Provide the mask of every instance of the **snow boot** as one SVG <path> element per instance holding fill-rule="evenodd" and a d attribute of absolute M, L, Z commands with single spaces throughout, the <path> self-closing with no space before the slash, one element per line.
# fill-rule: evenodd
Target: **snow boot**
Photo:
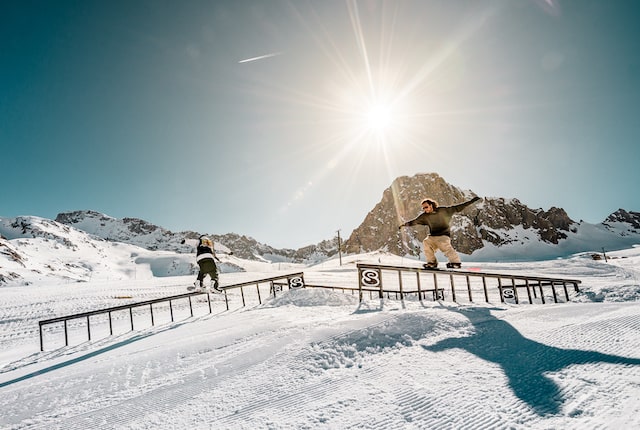
<path fill-rule="evenodd" d="M 447 269 L 448 268 L 457 268 L 457 269 L 461 268 L 461 263 L 452 263 L 450 262 L 446 264 Z"/>
<path fill-rule="evenodd" d="M 219 283 L 217 279 L 215 279 L 213 283 L 213 289 L 215 292 L 222 293 L 223 291 L 221 287 L 220 288 Z"/>

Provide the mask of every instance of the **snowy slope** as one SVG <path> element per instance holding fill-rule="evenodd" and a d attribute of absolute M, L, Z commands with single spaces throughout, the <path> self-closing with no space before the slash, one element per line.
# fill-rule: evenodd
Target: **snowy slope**
<path fill-rule="evenodd" d="M 116 242 L 109 242 L 90 235 L 85 232 L 40 217 L 20 217 L 13 220 L 4 219 L 0 220 L 0 234 L 8 240 L 0 239 L 0 283 L 23 285 L 38 283 L 88 281 L 92 280 L 147 279 L 155 276 L 184 275 L 192 272 L 193 255 L 158 251 L 154 252 L 137 246 Z"/>
<path fill-rule="evenodd" d="M 0 217 L 0 235 L 6 239 L 0 238 L 0 285 L 32 285 L 38 283 L 61 283 L 86 282 L 94 280 L 131 280 L 192 274 L 196 270 L 194 248 L 188 245 L 180 245 L 185 249 L 184 253 L 159 250 L 152 250 L 128 243 L 107 241 L 99 237 L 58 222 L 38 217 L 30 216 L 11 219 Z M 260 266 L 271 267 L 267 262 L 263 264 L 242 260 L 222 251 L 218 256 L 220 260 L 219 269 L 222 273 L 242 271 L 244 266 L 253 269 Z M 139 241 L 145 246 L 151 243 L 143 238 Z"/>
<path fill-rule="evenodd" d="M 463 260 L 474 261 L 531 261 L 564 257 L 583 252 L 589 252 L 602 253 L 603 249 L 607 251 L 624 249 L 640 244 L 640 235 L 637 230 L 631 229 L 629 224 L 623 223 L 593 224 L 582 222 L 574 224 L 575 231 L 566 232 L 567 238 L 556 244 L 541 241 L 535 231 L 518 226 L 505 231 L 501 230 L 495 233 L 502 237 L 510 237 L 512 242 L 498 247 L 486 241 L 484 247 L 474 252 L 469 256 L 462 255 Z"/>
<path fill-rule="evenodd" d="M 192 277 L 153 278 L 122 281 L 4 287 L 0 290 L 3 306 L 0 315 L 0 429 L 49 428 L 79 429 L 94 428 L 155 429 L 159 428 L 230 429 L 335 429 L 350 428 L 383 429 L 529 429 L 640 428 L 640 247 L 610 254 L 608 263 L 580 256 L 569 259 L 517 264 L 493 263 L 476 264 L 484 270 L 555 274 L 582 280 L 582 292 L 569 303 L 541 305 L 475 304 L 456 305 L 452 302 L 372 300 L 359 304 L 354 295 L 318 289 L 291 290 L 259 304 L 225 310 L 223 296 L 215 295 L 213 313 L 209 315 L 205 302 L 197 302 L 194 318 L 177 306 L 177 321 L 118 333 L 114 337 L 73 338 L 69 347 L 39 352 L 37 320 L 122 303 L 124 296 L 137 300 L 180 293 Z M 381 253 L 349 257 L 340 267 L 335 260 L 304 270 L 307 283 L 333 285 L 357 283 L 354 260 L 392 264 L 408 263 L 407 259 Z M 223 286 L 293 270 L 269 270 L 222 274 Z"/>

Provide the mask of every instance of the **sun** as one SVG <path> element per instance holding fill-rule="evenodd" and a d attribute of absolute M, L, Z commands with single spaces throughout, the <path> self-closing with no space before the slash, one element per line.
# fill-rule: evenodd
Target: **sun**
<path fill-rule="evenodd" d="M 393 113 L 390 106 L 382 103 L 376 103 L 371 105 L 365 113 L 364 118 L 364 127 L 368 130 L 377 133 L 385 133 L 391 126 L 393 122 Z"/>

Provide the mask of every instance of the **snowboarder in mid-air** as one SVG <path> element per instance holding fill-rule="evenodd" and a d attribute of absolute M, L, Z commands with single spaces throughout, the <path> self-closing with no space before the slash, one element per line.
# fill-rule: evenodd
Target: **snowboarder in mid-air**
<path fill-rule="evenodd" d="M 206 276 L 210 277 L 213 288 L 216 292 L 223 292 L 219 285 L 218 278 L 217 267 L 215 261 L 217 258 L 214 251 L 213 241 L 207 235 L 201 235 L 197 241 L 196 257 L 196 261 L 199 267 L 199 272 L 197 276 L 197 279 L 194 284 L 196 288 L 203 289 L 204 287 L 204 280 Z M 183 243 L 192 241 L 183 240 Z"/>
<path fill-rule="evenodd" d="M 481 199 L 477 196 L 466 202 L 456 205 L 448 207 L 440 207 L 437 201 L 431 198 L 426 198 L 421 202 L 423 213 L 412 220 L 406 222 L 398 227 L 401 228 L 416 225 L 425 225 L 429 227 L 429 235 L 423 240 L 423 244 L 426 261 L 425 268 L 432 269 L 437 268 L 438 264 L 435 254 L 437 250 L 441 250 L 448 259 L 447 268 L 461 268 L 461 260 L 451 243 L 450 232 L 450 222 L 453 215 Z"/>

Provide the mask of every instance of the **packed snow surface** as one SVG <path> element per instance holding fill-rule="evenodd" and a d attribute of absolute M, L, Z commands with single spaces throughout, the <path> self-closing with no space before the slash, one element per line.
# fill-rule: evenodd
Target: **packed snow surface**
<path fill-rule="evenodd" d="M 275 295 L 262 294 L 261 303 L 248 290 L 246 306 L 240 306 L 236 295 L 227 311 L 224 294 L 212 294 L 210 314 L 206 294 L 192 298 L 193 317 L 184 299 L 174 303 L 172 323 L 166 306 L 157 308 L 153 327 L 147 310 L 139 309 L 133 316 L 136 328 L 130 331 L 129 314 L 114 315 L 114 335 L 109 335 L 105 316 L 92 317 L 92 339 L 88 341 L 85 321 L 70 322 L 68 347 L 60 325 L 44 330 L 44 351 L 40 351 L 38 320 L 183 293 L 194 278 L 190 276 L 0 287 L 0 427 L 4 429 L 156 429 L 160 428 L 211 429 L 540 429 L 640 428 L 640 247 L 609 254 L 609 261 L 595 261 L 583 255 L 563 260 L 525 263 L 465 263 L 466 267 L 493 272 L 525 272 L 533 275 L 558 276 L 582 280 L 581 293 L 572 292 L 569 303 L 521 304 L 419 300 L 410 297 L 404 300 L 369 298 L 360 303 L 357 294 L 319 288 L 285 289 Z M 384 264 L 417 264 L 393 256 L 382 254 L 351 257 L 340 265 L 334 260 L 316 266 L 221 274 L 225 286 L 303 270 L 306 284 L 357 287 L 357 275 L 353 258 Z"/>

